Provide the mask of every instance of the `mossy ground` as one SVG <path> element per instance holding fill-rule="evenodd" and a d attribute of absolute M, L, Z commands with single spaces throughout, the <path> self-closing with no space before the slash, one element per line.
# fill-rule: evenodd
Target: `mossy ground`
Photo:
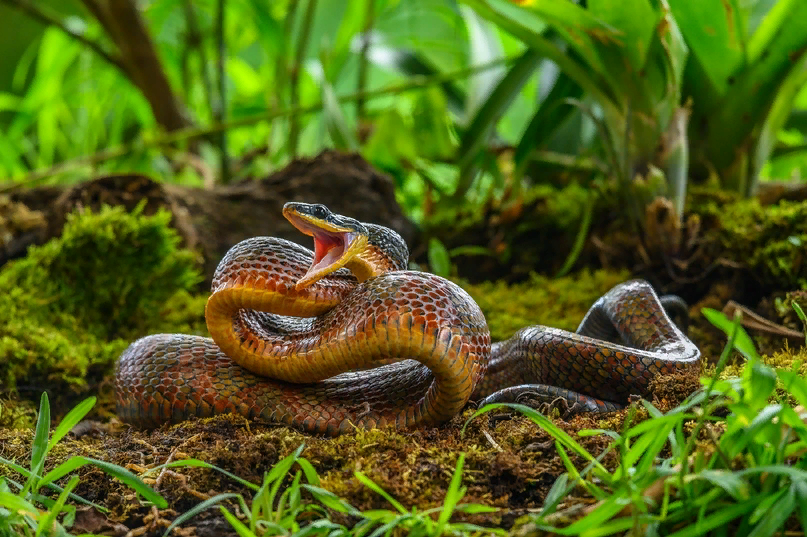
<path fill-rule="evenodd" d="M 517 518 L 540 506 L 557 476 L 566 470 L 549 436 L 523 417 L 490 421 L 487 416 L 474 419 L 463 435 L 460 430 L 473 411 L 469 409 L 444 426 L 407 432 L 371 431 L 330 439 L 309 436 L 286 428 L 226 415 L 143 432 L 127 427 L 113 417 L 111 377 L 114 360 L 130 339 L 158 331 L 204 333 L 203 310 L 205 295 L 193 292 L 197 276 L 191 254 L 178 250 L 165 216 L 145 217 L 111 209 L 76 219 L 61 241 L 33 250 L 27 258 L 3 269 L 0 278 L 14 300 L 0 298 L 0 324 L 10 327 L 0 339 L 0 379 L 17 390 L 5 392 L 0 420 L 0 445 L 3 456 L 23 463 L 30 458 L 34 412 L 23 396 L 48 388 L 56 392 L 66 387 L 73 396 L 54 400 L 54 417 L 62 416 L 76 398 L 90 393 L 101 396 L 92 418 L 50 453 L 46 470 L 74 455 L 85 455 L 115 463 L 138 473 L 172 459 L 199 458 L 259 485 L 266 470 L 304 442 L 307 447 L 303 454 L 315 466 L 325 487 L 360 509 L 387 508 L 385 500 L 355 480 L 354 471 L 361 470 L 404 505 L 425 508 L 441 505 L 460 451 L 467 453 L 462 483 L 469 487 L 464 502 L 477 502 L 502 508 L 498 513 L 469 517 L 476 523 L 510 528 Z M 574 330 L 591 304 L 614 284 L 629 278 L 628 272 L 582 271 L 564 278 L 550 279 L 535 275 L 520 284 L 463 284 L 483 309 L 495 340 L 507 338 L 524 325 L 541 324 Z M 249 490 L 212 469 L 178 469 L 153 483 L 169 501 L 168 520 L 215 493 L 236 492 L 249 496 Z M 76 493 L 109 509 L 106 522 L 123 524 L 130 529 L 141 527 L 151 510 L 141 506 L 130 490 L 98 470 L 85 466 Z M 675 406 L 699 386 L 697 377 L 679 376 L 656 379 L 651 400 L 662 412 Z M 578 430 L 592 428 L 620 430 L 625 417 L 634 412 L 632 422 L 647 417 L 639 407 L 603 416 L 577 416 L 567 421 L 553 415 L 557 425 L 575 437 Z M 715 359 L 723 338 L 696 313 L 702 305 L 721 307 L 722 296 L 693 306 L 693 338 L 708 358 Z M 217 511 L 209 511 L 186 524 L 198 527 L 188 535 L 231 531 Z M 101 293 L 74 284 L 89 271 L 118 275 Z M 162 253 L 141 265 L 137 252 L 120 245 L 132 241 L 143 247 L 156 242 Z M 599 454 L 610 443 L 606 436 L 576 437 L 592 453 Z M 805 355 L 784 350 L 767 358 L 773 365 L 786 366 Z M 129 293 L 125 306 L 113 301 L 115 285 Z M 613 454 L 602 462 L 610 468 L 618 464 Z M 91 267 L 77 263 L 92 255 Z M 94 234 L 97 225 L 109 232 Z M 0 474 L 10 475 L 8 469 L 0 466 Z M 156 269 L 163 277 L 150 277 Z"/>

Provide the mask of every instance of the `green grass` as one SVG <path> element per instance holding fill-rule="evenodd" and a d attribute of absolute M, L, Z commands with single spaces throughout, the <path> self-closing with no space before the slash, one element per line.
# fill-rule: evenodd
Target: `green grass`
<path fill-rule="evenodd" d="M 708 318 L 730 337 L 713 376 L 703 379 L 704 388 L 673 410 L 663 415 L 648 401 L 640 402 L 652 418 L 632 426 L 632 414 L 625 422 L 624 431 L 582 430 L 580 436 L 606 434 L 614 440 L 604 453 L 593 455 L 541 414 L 523 405 L 487 405 L 470 419 L 502 406 L 514 407 L 555 438 L 556 448 L 568 471 L 556 480 L 540 512 L 527 523 L 535 530 L 552 531 L 559 535 L 668 535 L 690 537 L 707 534 L 758 537 L 780 534 L 787 523 L 792 535 L 803 535 L 807 524 L 807 413 L 807 381 L 798 375 L 799 363 L 790 370 L 775 370 L 763 364 L 737 318 L 732 322 L 717 311 L 704 311 Z M 733 348 L 741 352 L 748 360 L 741 377 L 718 380 Z M 576 488 L 597 501 L 592 508 L 581 509 L 578 505 L 559 513 L 558 507 Z M 600 461 L 610 452 L 615 452 L 620 464 L 609 472 Z M 582 471 L 572 464 L 569 452 L 588 462 Z M 778 381 L 786 393 L 772 404 Z M 800 407 L 790 404 L 793 399 Z"/>
<path fill-rule="evenodd" d="M 372 536 L 389 535 L 396 530 L 406 530 L 409 535 L 435 536 L 442 535 L 465 535 L 480 532 L 507 535 L 503 530 L 481 527 L 473 524 L 450 521 L 452 514 L 458 512 L 470 514 L 495 512 L 499 509 L 478 504 L 465 504 L 459 503 L 467 489 L 460 485 L 465 454 L 460 455 L 442 506 L 421 511 L 414 507 L 409 510 L 360 471 L 354 473 L 356 479 L 389 502 L 393 509 L 379 509 L 360 511 L 331 492 L 319 486 L 319 476 L 309 461 L 302 456 L 304 443 L 265 473 L 263 483 L 259 486 L 244 480 L 222 469 L 195 459 L 176 461 L 150 469 L 148 473 L 155 473 L 163 468 L 186 467 L 204 467 L 217 470 L 254 491 L 250 505 L 242 495 L 230 493 L 216 495 L 200 503 L 175 519 L 163 535 L 168 535 L 171 530 L 208 508 L 217 507 L 241 537 L 265 535 L 301 536 L 305 535 L 354 536 Z M 226 500 L 235 501 L 247 518 L 244 522 L 220 503 Z M 332 520 L 332 512 L 348 515 L 356 522 L 350 527 Z M 281 486 L 287 482 L 290 477 L 292 482 L 280 493 Z M 292 478 L 291 472 L 295 465 L 297 469 Z"/>
<path fill-rule="evenodd" d="M 50 407 L 47 394 L 43 391 L 32 448 L 30 467 L 26 469 L 13 461 L 0 457 L 0 463 L 9 467 L 26 478 L 24 484 L 0 476 L 0 535 L 43 536 L 54 536 L 69 535 L 66 529 L 72 526 L 76 512 L 75 506 L 67 503 L 68 498 L 90 505 L 103 512 L 107 511 L 104 507 L 87 501 L 71 492 L 79 484 L 79 476 L 73 475 L 64 488 L 56 485 L 57 481 L 85 465 L 93 465 L 132 488 L 147 502 L 161 508 L 167 507 L 167 501 L 154 491 L 139 478 L 122 467 L 103 461 L 80 456 L 72 457 L 42 476 L 47 453 L 91 410 L 95 403 L 95 397 L 87 398 L 71 410 L 48 438 L 50 426 Z M 40 492 L 45 487 L 60 493 L 55 501 Z"/>
<path fill-rule="evenodd" d="M 600 429 L 580 430 L 579 436 L 606 435 L 613 441 L 603 453 L 589 453 L 575 438 L 535 410 L 519 405 L 489 405 L 475 413 L 471 420 L 498 407 L 508 406 L 521 412 L 552 437 L 567 471 L 558 477 L 539 512 L 518 522 L 520 532 L 550 531 L 560 535 L 669 535 L 680 537 L 719 535 L 758 537 L 777 535 L 803 535 L 807 522 L 807 381 L 797 374 L 799 362 L 790 370 L 775 370 L 763 364 L 738 319 L 731 321 L 718 312 L 704 311 L 708 318 L 727 333 L 729 339 L 714 374 L 701 380 L 704 387 L 670 412 L 662 413 L 646 400 L 633 406 L 620 432 Z M 164 536 L 206 509 L 216 508 L 240 536 L 279 535 L 380 536 L 404 534 L 417 536 L 503 534 L 507 532 L 451 520 L 454 514 L 492 513 L 498 509 L 484 505 L 460 503 L 466 492 L 462 479 L 465 456 L 461 452 L 442 506 L 431 509 L 408 508 L 358 470 L 353 477 L 387 501 L 392 508 L 361 511 L 323 487 L 312 463 L 302 456 L 304 444 L 272 466 L 259 486 L 197 458 L 177 461 L 151 468 L 139 478 L 117 465 L 76 455 L 42 476 L 47 454 L 95 405 L 91 397 L 74 408 L 48 438 L 50 411 L 47 396 L 43 393 L 29 469 L 0 457 L 0 462 L 25 477 L 24 484 L 0 477 L 0 535 L 67 535 L 76 514 L 75 502 L 91 503 L 71 493 L 80 480 L 74 474 L 63 488 L 55 483 L 87 463 L 95 466 L 134 489 L 144 504 L 165 508 L 166 500 L 140 480 L 165 468 L 202 467 L 217 470 L 252 491 L 251 497 L 232 493 L 215 495 L 178 516 L 165 531 Z M 734 349 L 745 355 L 747 362 L 741 376 L 722 380 L 720 374 Z M 41 493 L 44 487 L 57 492 L 56 500 Z M 618 464 L 602 462 L 614 453 Z M 640 413 L 650 417 L 636 423 Z"/>

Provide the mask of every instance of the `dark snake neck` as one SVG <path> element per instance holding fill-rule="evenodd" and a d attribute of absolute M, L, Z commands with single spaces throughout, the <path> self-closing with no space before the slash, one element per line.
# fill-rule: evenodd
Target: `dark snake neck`
<path fill-rule="evenodd" d="M 363 223 L 368 231 L 368 243 L 364 251 L 345 265 L 357 278 L 361 282 L 388 272 L 406 270 L 408 266 L 409 250 L 402 237 L 395 231 L 379 225 Z"/>

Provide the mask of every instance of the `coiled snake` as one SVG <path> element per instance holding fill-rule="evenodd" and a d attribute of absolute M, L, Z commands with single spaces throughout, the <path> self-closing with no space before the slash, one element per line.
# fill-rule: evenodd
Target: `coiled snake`
<path fill-rule="evenodd" d="M 492 344 L 483 313 L 469 295 L 456 284 L 432 274 L 406 270 L 409 253 L 402 238 L 392 230 L 334 214 L 323 206 L 288 202 L 282 212 L 302 232 L 314 238 L 315 252 L 279 238 L 252 238 L 239 243 L 228 252 L 216 270 L 205 314 L 211 338 L 177 334 L 152 335 L 134 342 L 121 354 L 116 373 L 117 412 L 123 421 L 144 427 L 229 412 L 286 424 L 308 432 L 335 435 L 362 428 L 390 425 L 401 428 L 442 423 L 458 413 L 469 400 L 510 401 L 526 393 L 541 402 L 566 401 L 569 411 L 608 411 L 621 408 L 631 394 L 645 394 L 652 377 L 698 366 L 700 352 L 669 318 L 664 308 L 677 306 L 674 299 L 662 303 L 648 283 L 636 280 L 616 286 L 594 304 L 576 333 L 540 326 L 526 327 L 507 341 Z"/>

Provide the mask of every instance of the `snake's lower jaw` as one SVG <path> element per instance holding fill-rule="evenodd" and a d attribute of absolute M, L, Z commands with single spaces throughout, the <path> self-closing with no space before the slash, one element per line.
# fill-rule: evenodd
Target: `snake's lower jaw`
<path fill-rule="evenodd" d="M 307 274 L 295 283 L 295 291 L 301 291 L 310 286 L 321 278 L 325 274 Z"/>

